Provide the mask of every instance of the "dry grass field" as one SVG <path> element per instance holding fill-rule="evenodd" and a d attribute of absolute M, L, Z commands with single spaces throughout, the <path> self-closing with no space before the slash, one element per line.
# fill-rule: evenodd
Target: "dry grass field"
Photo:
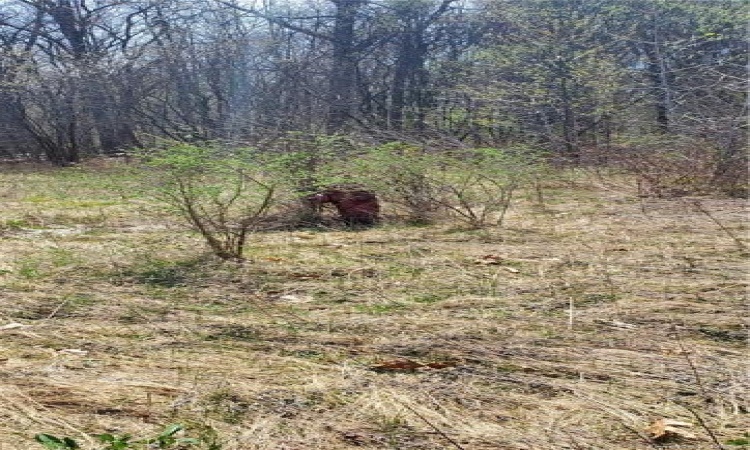
<path fill-rule="evenodd" d="M 253 235 L 246 264 L 220 263 L 206 256 L 200 237 L 186 230 L 130 190 L 132 181 L 118 168 L 37 169 L 17 167 L 0 169 L 0 450 L 42 449 L 32 438 L 38 433 L 72 437 L 87 449 L 98 449 L 92 436 L 101 433 L 150 437 L 174 422 L 185 426 L 187 436 L 203 438 L 205 448 L 228 450 L 447 449 L 483 450 L 632 449 L 730 449 L 748 446 L 747 323 L 747 219 L 744 201 L 728 199 L 639 199 L 627 185 L 602 184 L 578 175 L 548 185 L 543 205 L 519 196 L 502 228 L 476 232 L 448 222 L 426 227 L 388 224 L 366 231 L 291 231 Z"/>

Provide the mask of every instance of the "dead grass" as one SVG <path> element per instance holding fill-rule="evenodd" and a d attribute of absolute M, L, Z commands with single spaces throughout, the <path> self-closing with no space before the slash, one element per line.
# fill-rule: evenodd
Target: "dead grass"
<path fill-rule="evenodd" d="M 710 432 L 723 444 L 743 437 L 747 424 L 746 306 L 747 264 L 738 243 L 687 201 L 639 199 L 624 189 L 601 189 L 594 186 L 549 186 L 544 207 L 521 201 L 510 213 L 504 229 L 470 232 L 448 224 L 417 228 L 389 225 L 361 232 L 279 232 L 254 235 L 247 265 L 220 264 L 200 255 L 200 239 L 153 215 L 143 215 L 149 205 L 128 193 L 129 180 L 114 169 L 0 172 L 0 326 L 16 322 L 25 326 L 0 330 L 0 450 L 40 448 L 31 439 L 36 432 L 65 435 L 92 446 L 90 435 L 105 432 L 150 435 L 167 423 L 183 422 L 194 436 L 215 428 L 226 449 L 562 449 L 718 448 Z M 744 240 L 748 236 L 744 204 L 739 200 L 701 199 L 702 205 L 729 230 Z M 656 443 L 644 429 L 660 417 L 690 422 L 695 439 Z"/>

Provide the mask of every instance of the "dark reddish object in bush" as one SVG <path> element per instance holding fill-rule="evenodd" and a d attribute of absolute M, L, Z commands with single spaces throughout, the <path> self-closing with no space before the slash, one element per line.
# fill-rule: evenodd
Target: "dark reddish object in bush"
<path fill-rule="evenodd" d="M 332 186 L 320 192 L 306 198 L 317 208 L 327 203 L 333 204 L 336 208 L 342 220 L 348 225 L 373 225 L 378 221 L 380 208 L 379 202 L 375 194 L 360 187 L 354 186 Z"/>

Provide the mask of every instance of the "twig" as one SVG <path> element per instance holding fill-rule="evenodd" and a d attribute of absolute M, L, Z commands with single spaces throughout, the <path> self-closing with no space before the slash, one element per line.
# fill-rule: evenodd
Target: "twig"
<path fill-rule="evenodd" d="M 725 448 L 720 442 L 716 436 L 700 415 L 689 406 L 681 402 L 675 401 L 675 403 L 689 411 L 693 415 L 700 425 L 706 432 L 708 434 L 718 450 L 725 450 Z"/>
<path fill-rule="evenodd" d="M 637 436 L 652 448 L 659 449 L 663 448 L 635 427 L 628 424 L 625 417 L 612 410 L 612 406 L 597 399 L 590 397 L 579 391 L 574 391 L 574 395 L 578 398 L 582 399 L 592 404 L 604 413 L 618 420 L 619 425 Z"/>
<path fill-rule="evenodd" d="M 56 316 L 56 315 L 70 300 L 70 298 L 65 298 L 46 318 L 46 320 L 49 320 Z"/>
<path fill-rule="evenodd" d="M 456 448 L 460 450 L 465 450 L 465 448 L 463 447 L 430 421 L 421 414 L 414 409 L 408 405 L 402 402 L 402 405 L 413 413 L 444 438 Z"/>
<path fill-rule="evenodd" d="M 575 312 L 575 303 L 574 296 L 571 295 L 569 298 L 569 309 L 568 328 L 571 332 L 572 331 L 574 326 Z"/>
<path fill-rule="evenodd" d="M 694 363 L 684 345 L 678 330 L 675 330 L 675 337 L 679 347 L 688 364 L 695 379 L 704 401 L 709 401 L 710 398 L 704 384 Z M 706 432 L 719 450 L 725 450 L 715 435 L 705 422 L 700 415 L 687 405 L 678 401 L 674 402 L 686 409 L 693 415 L 700 425 Z"/>
<path fill-rule="evenodd" d="M 679 334 L 679 331 L 675 329 L 675 337 L 681 352 L 688 364 L 695 379 L 697 385 L 706 401 L 709 401 L 709 396 L 704 384 L 694 363 L 685 347 Z"/>
<path fill-rule="evenodd" d="M 750 250 L 747 244 L 746 244 L 730 230 L 725 226 L 709 211 L 703 206 L 701 202 L 697 200 L 693 200 L 692 203 L 696 210 L 702 213 L 708 217 L 712 221 L 734 241 L 740 249 L 742 251 L 746 251 Z"/>

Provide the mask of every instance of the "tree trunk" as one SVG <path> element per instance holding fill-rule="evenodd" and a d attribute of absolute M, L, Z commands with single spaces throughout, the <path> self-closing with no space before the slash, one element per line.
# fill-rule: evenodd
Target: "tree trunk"
<path fill-rule="evenodd" d="M 356 75 L 358 59 L 355 43 L 355 25 L 357 14 L 360 8 L 364 4 L 364 0 L 330 0 L 336 5 L 335 22 L 332 38 L 333 52 L 332 66 L 330 72 L 328 100 L 328 114 L 326 128 L 327 134 L 334 134 L 342 130 L 354 113 Z"/>

